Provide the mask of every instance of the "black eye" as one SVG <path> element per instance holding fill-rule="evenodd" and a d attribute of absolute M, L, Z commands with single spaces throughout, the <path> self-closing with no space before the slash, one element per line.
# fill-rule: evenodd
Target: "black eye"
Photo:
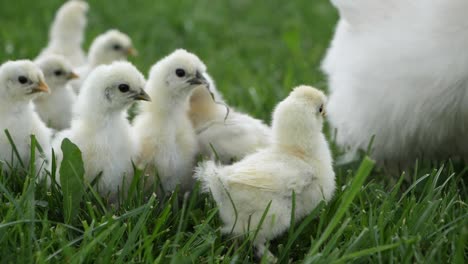
<path fill-rule="evenodd" d="M 21 84 L 24 84 L 28 82 L 28 78 L 24 76 L 20 76 L 19 75 L 18 80 Z"/>
<path fill-rule="evenodd" d="M 118 44 L 114 44 L 113 47 L 113 49 L 117 51 L 117 50 L 121 50 L 122 48 L 122 46 Z"/>
<path fill-rule="evenodd" d="M 118 87 L 119 90 L 124 93 L 129 91 L 130 89 L 129 85 L 125 84 L 120 84 Z"/>
<path fill-rule="evenodd" d="M 54 74 L 57 76 L 60 76 L 64 73 L 60 70 L 56 70 L 55 72 L 54 70 Z"/>
<path fill-rule="evenodd" d="M 176 69 L 176 70 L 175 72 L 178 77 L 184 77 L 186 74 L 185 70 L 181 69 Z"/>
<path fill-rule="evenodd" d="M 322 113 L 323 111 L 323 105 L 321 105 L 319 109 L 319 113 Z"/>

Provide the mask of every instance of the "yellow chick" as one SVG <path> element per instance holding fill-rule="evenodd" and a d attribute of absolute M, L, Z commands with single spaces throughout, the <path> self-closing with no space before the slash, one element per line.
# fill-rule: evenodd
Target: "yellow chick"
<path fill-rule="evenodd" d="M 286 231 L 290 225 L 293 191 L 295 195 L 295 219 L 299 220 L 311 212 L 322 200 L 329 201 L 335 190 L 335 174 L 332 167 L 332 159 L 329 147 L 322 130 L 326 99 L 325 95 L 320 91 L 309 86 L 299 86 L 293 90 L 287 98 L 278 104 L 273 114 L 272 132 L 273 144 L 268 147 L 246 157 L 242 160 L 230 166 L 220 166 L 211 161 L 207 161 L 197 168 L 195 177 L 200 180 L 205 191 L 210 191 L 219 207 L 220 216 L 224 223 L 223 232 L 227 233 L 233 230 L 234 235 L 244 234 L 257 228 L 268 204 L 272 202 L 254 243 L 258 257 L 266 253 L 270 259 L 275 259 L 265 246 L 266 241 L 270 240 Z"/>

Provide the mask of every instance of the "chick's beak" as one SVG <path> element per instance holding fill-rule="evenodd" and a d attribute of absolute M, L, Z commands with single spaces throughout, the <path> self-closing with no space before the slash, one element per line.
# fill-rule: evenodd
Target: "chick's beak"
<path fill-rule="evenodd" d="M 79 78 L 79 75 L 75 74 L 77 73 L 71 72 L 70 72 L 67 77 L 68 80 L 76 79 Z"/>
<path fill-rule="evenodd" d="M 43 92 L 49 92 L 49 89 L 47 84 L 42 80 L 40 80 L 37 86 L 32 89 L 32 93 Z"/>
<path fill-rule="evenodd" d="M 134 100 L 151 101 L 151 99 L 149 95 L 142 89 L 140 90 L 142 91 L 134 96 Z"/>
<path fill-rule="evenodd" d="M 128 56 L 138 56 L 138 52 L 135 48 L 131 47 L 130 47 L 126 49 L 125 52 Z"/>
<path fill-rule="evenodd" d="M 207 80 L 198 72 L 197 72 L 194 78 L 188 80 L 188 83 L 191 85 L 206 85 L 207 87 L 208 83 Z"/>

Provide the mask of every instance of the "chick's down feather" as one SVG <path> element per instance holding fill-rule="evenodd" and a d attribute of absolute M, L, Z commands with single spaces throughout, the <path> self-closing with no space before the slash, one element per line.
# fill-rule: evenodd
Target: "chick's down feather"
<path fill-rule="evenodd" d="M 291 217 L 292 199 L 293 191 L 296 197 L 295 212 L 296 220 L 300 219 L 312 211 L 321 200 L 330 201 L 335 189 L 335 175 L 332 168 L 332 159 L 328 145 L 322 132 L 322 115 L 326 98 L 322 92 L 307 86 L 299 86 L 285 100 L 278 104 L 273 115 L 273 144 L 267 148 L 262 149 L 229 166 L 218 165 L 211 161 L 206 161 L 197 168 L 195 177 L 200 180 L 205 191 L 210 191 L 219 207 L 220 216 L 224 223 L 223 231 L 227 233 L 233 230 L 233 234 L 244 234 L 257 228 L 264 213 L 269 203 L 271 203 L 264 222 L 254 243 L 257 249 L 257 255 L 263 255 L 265 248 L 265 242 L 283 233 L 289 226 Z"/>
<path fill-rule="evenodd" d="M 80 0 L 71 0 L 65 2 L 58 10 L 52 23 L 49 34 L 49 41 L 48 45 L 40 54 L 37 59 L 41 59 L 45 56 L 54 55 L 62 55 L 75 67 L 76 67 L 86 64 L 86 57 L 84 52 L 81 47 L 84 39 L 84 33 L 87 23 L 86 15 L 89 8 L 88 4 L 84 1 Z"/>
<path fill-rule="evenodd" d="M 28 169 L 30 162 L 34 162 L 37 170 L 45 167 L 45 163 L 50 157 L 50 142 L 51 132 L 40 119 L 34 110 L 33 105 L 31 101 L 41 93 L 47 93 L 49 89 L 45 82 L 43 73 L 33 62 L 26 60 L 4 62 L 0 67 L 0 160 L 3 170 L 9 171 L 12 168 L 16 168 L 23 164 L 25 169 Z M 30 161 L 31 141 L 31 135 L 34 135 L 38 143 L 42 148 L 44 153 L 39 153 L 36 148 L 36 160 Z M 12 146 L 5 132 L 7 129 L 13 140 Z M 17 153 L 15 152 L 13 146 L 16 146 Z"/>
<path fill-rule="evenodd" d="M 218 158 L 222 163 L 226 164 L 238 160 L 260 148 L 268 146 L 271 142 L 271 129 L 261 121 L 250 116 L 236 111 L 225 104 L 216 101 L 216 95 L 213 99 L 210 93 L 211 91 L 201 86 L 195 89 L 190 99 L 190 108 L 189 115 L 195 130 L 200 147 L 200 151 L 203 156 L 213 159 Z"/>
<path fill-rule="evenodd" d="M 207 82 L 203 75 L 206 71 L 206 67 L 197 56 L 182 49 L 178 49 L 158 62 L 151 68 L 146 89 L 154 101 L 148 103 L 142 103 L 141 108 L 141 114 L 136 117 L 134 123 L 135 133 L 138 137 L 141 150 L 138 161 L 139 165 L 145 168 L 148 179 L 148 186 L 152 186 L 158 176 L 164 191 L 173 191 L 179 184 L 182 191 L 190 191 L 194 182 L 192 175 L 198 148 L 195 132 L 187 114 L 189 107 L 189 98 L 194 88 L 203 85 L 207 86 Z"/>
<path fill-rule="evenodd" d="M 127 62 L 116 62 L 109 65 L 103 65 L 96 68 L 85 82 L 74 109 L 75 117 L 72 122 L 71 128 L 58 134 L 53 143 L 54 150 L 57 154 L 57 165 L 61 162 L 63 155 L 60 147 L 64 138 L 68 139 L 79 147 L 82 153 L 85 171 L 85 179 L 90 182 L 101 173 L 97 187 L 102 196 L 110 195 L 110 199 L 115 202 L 118 192 L 125 192 L 133 176 L 133 169 L 132 160 L 137 156 L 138 150 L 135 136 L 131 131 L 131 127 L 126 116 L 126 109 L 137 100 L 151 100 L 143 89 L 145 84 L 144 77 L 134 66 Z M 57 171 L 58 182 L 61 177 Z"/>

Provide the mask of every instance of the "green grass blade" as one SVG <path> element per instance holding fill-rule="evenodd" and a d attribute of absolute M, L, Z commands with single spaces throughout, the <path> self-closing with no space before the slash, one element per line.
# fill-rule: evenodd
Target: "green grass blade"
<path fill-rule="evenodd" d="M 308 253 L 309 256 L 317 254 L 320 247 L 326 240 L 331 234 L 334 229 L 339 223 L 341 219 L 344 215 L 348 209 L 355 197 L 361 189 L 364 182 L 371 172 L 374 165 L 373 161 L 366 157 L 362 162 L 349 188 L 343 195 L 342 201 L 337 211 L 325 230 L 318 240 L 314 244 Z"/>

